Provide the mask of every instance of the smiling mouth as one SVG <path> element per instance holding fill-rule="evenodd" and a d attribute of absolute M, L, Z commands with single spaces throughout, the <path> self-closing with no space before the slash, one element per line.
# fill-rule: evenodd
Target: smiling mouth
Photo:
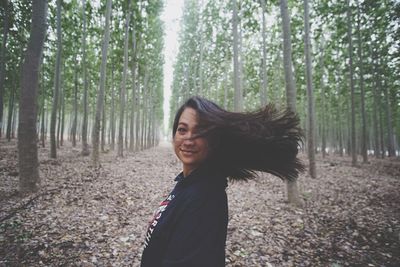
<path fill-rule="evenodd" d="M 184 150 L 180 150 L 183 154 L 187 155 L 191 155 L 195 153 L 196 153 L 196 151 Z"/>

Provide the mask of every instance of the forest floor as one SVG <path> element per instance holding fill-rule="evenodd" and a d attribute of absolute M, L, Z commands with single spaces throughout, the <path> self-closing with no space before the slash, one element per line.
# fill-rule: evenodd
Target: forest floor
<path fill-rule="evenodd" d="M 58 160 L 49 159 L 49 148 L 40 148 L 39 154 L 42 189 L 37 193 L 24 197 L 18 195 L 17 143 L 0 140 L 0 266 L 139 266 L 147 224 L 155 208 L 174 185 L 174 179 L 180 170 L 180 165 L 173 154 L 171 147 L 167 144 L 141 152 L 129 153 L 124 158 L 117 158 L 115 152 L 101 153 L 101 168 L 91 168 L 90 157 L 80 157 L 80 149 L 65 145 L 58 152 Z M 226 266 L 377 266 L 400 266 L 400 159 L 370 159 L 370 163 L 352 167 L 350 158 L 330 156 L 324 159 L 317 157 L 318 179 L 311 179 L 306 173 L 299 177 L 299 187 L 304 204 L 304 208 L 295 208 L 285 201 L 285 184 L 277 178 L 264 174 L 252 181 L 230 183 L 227 189 L 229 204 L 229 222 L 226 251 Z"/>

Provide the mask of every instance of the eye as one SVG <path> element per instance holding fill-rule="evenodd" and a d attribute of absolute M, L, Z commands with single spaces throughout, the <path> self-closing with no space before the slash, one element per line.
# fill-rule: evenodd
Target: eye
<path fill-rule="evenodd" d="M 183 127 L 178 127 L 177 131 L 179 134 L 183 134 L 187 132 L 187 129 Z"/>

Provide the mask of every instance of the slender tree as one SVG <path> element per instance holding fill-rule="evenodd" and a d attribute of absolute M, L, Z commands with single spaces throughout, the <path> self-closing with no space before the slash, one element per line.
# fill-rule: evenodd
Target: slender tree
<path fill-rule="evenodd" d="M 95 117 L 94 124 L 92 132 L 92 144 L 93 148 L 92 157 L 92 162 L 95 167 L 99 164 L 99 146 L 100 132 L 101 116 L 103 111 L 106 79 L 106 71 L 107 55 L 110 37 L 110 20 L 111 14 L 112 0 L 107 0 L 106 15 L 105 25 L 104 32 L 104 37 L 102 45 L 102 58 L 100 70 L 100 79 L 99 90 L 97 96 L 97 101 Z"/>
<path fill-rule="evenodd" d="M 366 163 L 368 162 L 367 145 L 367 127 L 366 116 L 365 103 L 364 80 L 364 73 L 362 44 L 361 29 L 361 14 L 359 2 L 358 0 L 356 1 L 357 5 L 357 42 L 358 46 L 357 53 L 358 59 L 359 77 L 359 81 L 361 104 L 362 131 L 361 149 L 361 153 L 363 158 L 363 162 Z"/>
<path fill-rule="evenodd" d="M 234 110 L 237 111 L 242 111 L 243 109 L 243 94 L 241 84 L 241 77 L 239 57 L 239 40 L 238 25 L 239 21 L 237 7 L 237 1 L 233 0 L 233 16 L 232 20 L 233 26 L 233 50 L 234 66 L 233 64 L 234 72 L 233 82 L 234 86 Z"/>
<path fill-rule="evenodd" d="M 132 48 L 133 52 L 132 73 L 132 94 L 131 103 L 130 124 L 130 134 L 129 151 L 133 152 L 135 147 L 134 129 L 135 121 L 135 117 L 136 101 L 137 95 L 136 88 L 137 80 L 136 82 L 137 77 L 136 76 L 138 62 L 137 64 L 137 49 L 136 34 L 134 29 L 133 28 L 132 37 Z"/>
<path fill-rule="evenodd" d="M 115 105 L 115 97 L 114 78 L 114 64 L 112 64 L 111 69 L 111 106 L 110 123 L 111 139 L 110 146 L 111 150 L 114 150 L 115 148 Z"/>
<path fill-rule="evenodd" d="M 74 63 L 75 61 L 74 76 L 74 90 L 73 109 L 73 119 L 71 131 L 72 146 L 75 147 L 76 147 L 76 139 L 77 129 L 78 109 L 78 70 L 77 66 L 78 66 L 77 62 L 77 58 L 75 55 Z"/>
<path fill-rule="evenodd" d="M 82 134 L 82 152 L 81 152 L 83 156 L 87 156 L 90 154 L 87 137 L 88 125 L 88 82 L 87 77 L 88 79 L 86 56 L 86 39 L 87 35 L 86 24 L 86 0 L 82 0 L 82 15 L 83 25 L 82 48 L 82 57 L 83 79 L 84 86 L 83 107 L 83 111 Z"/>
<path fill-rule="evenodd" d="M 0 138 L 2 137 L 3 115 L 4 89 L 5 79 L 5 75 L 6 67 L 5 69 L 6 61 L 6 47 L 9 30 L 10 16 L 8 0 L 4 0 L 4 15 L 5 13 L 3 20 L 3 35 L 1 48 L 0 53 Z"/>
<path fill-rule="evenodd" d="M 118 149 L 117 154 L 122 157 L 123 155 L 123 147 L 124 141 L 123 137 L 124 125 L 124 121 L 126 90 L 127 77 L 128 65 L 128 55 L 129 33 L 129 26 L 131 13 L 130 8 L 131 10 L 131 0 L 129 0 L 128 3 L 128 8 L 126 16 L 125 26 L 124 47 L 124 61 L 123 76 L 121 92 L 120 97 L 120 118 L 119 122 L 118 145 Z"/>
<path fill-rule="evenodd" d="M 262 85 L 260 89 L 260 98 L 261 106 L 265 106 L 267 103 L 267 72 L 266 67 L 267 69 L 266 44 L 266 27 L 265 22 L 266 24 L 265 15 L 266 10 L 265 5 L 265 0 L 261 0 L 262 14 L 262 28 L 261 26 L 262 32 L 262 62 L 261 67 L 262 81 Z"/>
<path fill-rule="evenodd" d="M 39 163 L 38 161 L 37 140 L 36 119 L 37 105 L 36 107 L 37 88 L 38 84 L 40 64 L 46 31 L 47 0 L 35 0 L 32 4 L 32 19 L 30 36 L 26 52 L 21 81 L 21 88 L 19 117 L 18 144 L 19 183 L 19 188 L 22 194 L 37 191 L 40 186 L 40 179 L 38 167 Z"/>
<path fill-rule="evenodd" d="M 317 174 L 316 173 L 315 150 L 315 120 L 314 99 L 312 77 L 312 66 L 311 59 L 310 42 L 309 9 L 309 5 L 308 0 L 304 0 L 304 32 L 305 30 L 304 39 L 304 48 L 306 63 L 306 70 L 307 88 L 308 110 L 307 118 L 308 124 L 307 135 L 309 166 L 309 173 L 312 178 L 316 178 Z"/>
<path fill-rule="evenodd" d="M 392 116 L 391 106 L 389 98 L 389 92 L 387 83 L 387 79 L 386 76 L 383 80 L 384 84 L 383 83 L 384 100 L 384 104 L 386 116 L 387 137 L 388 155 L 390 157 L 394 157 L 396 156 L 395 145 L 394 135 L 393 131 Z M 387 66 L 387 62 L 384 62 L 383 66 Z"/>
<path fill-rule="evenodd" d="M 348 31 L 347 35 L 348 39 L 349 67 L 349 77 L 350 83 L 351 99 L 351 137 L 350 141 L 351 147 L 352 164 L 354 167 L 357 163 L 356 137 L 355 120 L 355 90 L 354 86 L 353 63 L 353 53 L 352 30 L 352 12 L 350 2 L 350 0 L 347 0 L 347 25 Z"/>
<path fill-rule="evenodd" d="M 62 0 L 57 0 L 57 52 L 55 70 L 54 88 L 53 97 L 53 101 L 51 117 L 50 130 L 50 158 L 57 158 L 56 135 L 56 129 L 57 115 L 59 99 L 60 83 L 61 83 L 60 78 L 61 58 L 62 42 L 61 37 L 62 39 L 61 18 L 61 4 Z"/>
<path fill-rule="evenodd" d="M 320 51 L 320 62 L 319 67 L 322 72 L 321 77 L 320 83 L 321 91 L 321 104 L 322 108 L 321 113 L 321 122 L 322 126 L 321 133 L 321 139 L 322 137 L 321 143 L 322 157 L 325 158 L 326 156 L 326 146 L 327 148 L 326 142 L 327 136 L 326 138 L 327 128 L 327 119 L 326 113 L 327 115 L 326 106 L 327 108 L 326 97 L 326 91 L 324 78 L 324 51 L 323 46 L 321 46 Z"/>
<path fill-rule="evenodd" d="M 291 55 L 292 48 L 291 41 L 290 18 L 288 8 L 287 0 L 280 0 L 280 7 L 282 20 L 283 36 L 283 48 L 284 68 L 286 87 L 286 95 L 287 107 L 291 112 L 296 112 L 296 89 L 294 80 L 293 67 Z M 297 179 L 291 181 L 287 181 L 287 191 L 288 201 L 293 204 L 297 206 L 301 206 L 302 204 L 299 194 L 297 182 Z"/>

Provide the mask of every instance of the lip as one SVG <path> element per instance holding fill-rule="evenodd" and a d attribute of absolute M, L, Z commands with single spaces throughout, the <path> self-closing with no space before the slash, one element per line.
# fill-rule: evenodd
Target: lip
<path fill-rule="evenodd" d="M 183 149 L 179 150 L 182 151 L 180 152 L 186 155 L 191 155 L 196 153 L 196 151 L 188 150 L 181 150 Z"/>

